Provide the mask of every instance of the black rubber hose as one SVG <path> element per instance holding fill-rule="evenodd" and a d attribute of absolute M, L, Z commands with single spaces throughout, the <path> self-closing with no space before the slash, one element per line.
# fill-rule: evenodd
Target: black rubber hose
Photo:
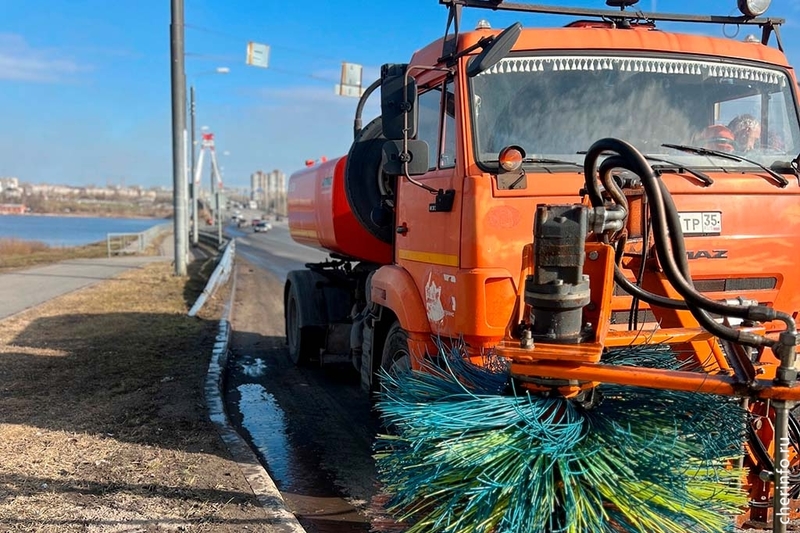
<path fill-rule="evenodd" d="M 636 286 L 641 286 L 646 270 L 646 264 L 649 247 L 650 226 L 649 225 L 649 206 L 646 200 L 647 196 L 642 195 L 642 219 L 644 223 L 642 238 L 642 248 L 640 260 L 640 267 L 636 277 Z M 629 329 L 633 330 L 638 329 L 638 315 L 640 298 L 633 298 L 629 320 Z"/>
<path fill-rule="evenodd" d="M 728 314 L 727 306 L 706 298 L 695 290 L 692 284 L 685 278 L 681 267 L 688 268 L 679 220 L 677 225 L 670 226 L 670 215 L 677 219 L 677 212 L 669 209 L 668 205 L 675 208 L 668 193 L 641 154 L 628 144 L 618 140 L 621 155 L 627 153 L 638 168 L 640 177 L 650 202 L 657 255 L 667 277 L 672 285 L 685 300 L 690 310 L 701 326 L 722 339 L 752 346 L 774 345 L 772 340 L 752 333 L 735 330 L 719 324 L 706 312 L 707 308 L 704 304 L 708 301 L 714 303 L 713 307 L 722 310 L 719 314 Z M 667 244 L 668 242 L 678 249 L 673 251 Z M 677 253 L 682 253 L 683 257 L 676 260 Z"/>
<path fill-rule="evenodd" d="M 624 290 L 633 296 L 651 305 L 670 309 L 687 310 L 688 306 L 685 301 L 672 299 L 649 292 L 627 279 L 621 269 L 615 265 L 614 280 Z"/>
<path fill-rule="evenodd" d="M 683 280 L 692 291 L 694 297 L 686 299 L 707 311 L 726 316 L 732 316 L 744 319 L 760 321 L 780 320 L 785 323 L 788 331 L 794 332 L 796 328 L 794 319 L 786 313 L 764 306 L 733 306 L 710 299 L 695 290 L 691 278 L 685 245 L 680 228 L 680 221 L 677 210 L 671 195 L 662 180 L 657 180 L 662 196 L 666 213 L 670 239 L 673 251 L 673 256 L 681 273 Z"/>
<path fill-rule="evenodd" d="M 605 149 L 594 152 L 590 149 L 586 156 L 584 165 L 586 189 L 593 206 L 599 207 L 604 205 L 600 190 L 598 186 L 596 177 L 599 169 L 600 176 L 607 175 L 614 168 L 622 168 L 638 174 L 636 167 L 626 158 L 621 155 L 607 157 L 597 169 L 597 160 Z M 627 279 L 619 266 L 615 264 L 614 280 L 624 290 L 633 296 L 651 305 L 672 309 L 686 310 L 689 306 L 682 300 L 672 299 L 652 293 L 632 283 Z M 596 193 L 596 199 L 591 196 Z"/>
<path fill-rule="evenodd" d="M 382 80 L 379 78 L 370 85 L 364 92 L 358 102 L 355 115 L 354 124 L 354 139 L 357 139 L 362 127 L 362 113 L 366 102 L 370 96 L 381 84 Z"/>
<path fill-rule="evenodd" d="M 593 176 L 596 169 L 597 159 L 604 151 L 613 151 L 628 159 L 632 169 L 641 179 L 650 203 L 657 255 L 670 282 L 687 302 L 689 309 L 701 325 L 713 334 L 723 339 L 751 346 L 772 346 L 777 341 L 747 332 L 732 329 L 716 323 L 704 310 L 708 302 L 711 309 L 724 309 L 720 314 L 745 318 L 751 318 L 746 314 L 739 314 L 740 310 L 748 308 L 736 308 L 710 300 L 697 292 L 691 284 L 687 282 L 667 243 L 680 240 L 682 233 L 679 224 L 671 229 L 669 224 L 666 205 L 659 180 L 643 156 L 632 145 L 617 139 L 602 139 L 594 144 L 587 153 L 584 170 Z M 677 219 L 677 212 L 672 213 Z"/>
<path fill-rule="evenodd" d="M 584 176 L 586 189 L 590 202 L 593 207 L 603 207 L 604 203 L 600 189 L 596 178 L 598 169 L 597 160 L 604 150 L 602 149 L 593 154 L 591 149 L 587 153 L 584 160 Z M 626 169 L 629 162 L 620 156 L 619 160 Z"/>
<path fill-rule="evenodd" d="M 624 193 L 613 179 L 610 173 L 616 168 L 623 168 L 630 171 L 627 167 L 626 160 L 619 156 L 609 156 L 599 165 L 599 173 L 601 181 L 613 201 L 624 209 L 626 214 L 629 212 L 629 205 Z"/>

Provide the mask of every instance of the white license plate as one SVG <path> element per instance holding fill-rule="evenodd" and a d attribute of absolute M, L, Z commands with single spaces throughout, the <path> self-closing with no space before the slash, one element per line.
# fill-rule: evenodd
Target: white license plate
<path fill-rule="evenodd" d="M 721 212 L 710 212 L 679 212 L 679 216 L 682 230 L 685 235 L 716 235 L 721 234 Z"/>

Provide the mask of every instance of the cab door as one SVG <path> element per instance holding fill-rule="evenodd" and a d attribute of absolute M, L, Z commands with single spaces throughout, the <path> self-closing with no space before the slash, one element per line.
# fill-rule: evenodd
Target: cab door
<path fill-rule="evenodd" d="M 395 242 L 395 261 L 412 275 L 425 305 L 428 319 L 434 333 L 446 333 L 452 329 L 455 310 L 455 280 L 460 261 L 461 182 L 456 178 L 456 123 L 455 86 L 452 77 L 427 83 L 420 90 L 418 104 L 418 129 L 416 139 L 427 142 L 429 150 L 428 172 L 414 179 L 435 190 L 455 190 L 454 202 L 450 211 L 436 211 L 436 195 L 403 177 L 398 177 L 396 201 L 397 232 Z"/>

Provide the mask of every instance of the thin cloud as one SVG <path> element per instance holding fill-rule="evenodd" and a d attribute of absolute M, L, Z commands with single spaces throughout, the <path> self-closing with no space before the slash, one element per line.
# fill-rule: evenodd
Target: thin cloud
<path fill-rule="evenodd" d="M 21 35 L 8 33 L 0 33 L 0 80 L 20 81 L 44 83 L 56 83 L 68 81 L 78 74 L 91 69 L 87 66 L 81 65 L 70 58 L 61 56 L 57 50 L 44 48 L 38 49 L 31 47 Z"/>

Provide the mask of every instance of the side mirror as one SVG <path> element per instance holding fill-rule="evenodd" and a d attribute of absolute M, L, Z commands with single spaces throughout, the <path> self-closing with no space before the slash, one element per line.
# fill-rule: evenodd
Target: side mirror
<path fill-rule="evenodd" d="M 387 139 L 400 140 L 404 138 L 404 133 L 406 118 L 408 131 L 407 138 L 414 138 L 417 134 L 417 118 L 418 114 L 417 95 L 417 85 L 415 80 L 410 77 L 406 79 L 407 64 L 384 64 L 381 69 L 381 111 L 383 134 Z"/>
<path fill-rule="evenodd" d="M 427 142 L 419 140 L 411 140 L 407 141 L 408 152 L 403 152 L 403 140 L 389 140 L 383 145 L 382 162 L 382 168 L 383 172 L 389 175 L 399 176 L 405 175 L 404 162 L 408 162 L 407 171 L 409 176 L 416 176 L 426 174 L 429 169 L 429 148 Z"/>
<path fill-rule="evenodd" d="M 521 32 L 522 25 L 518 22 L 505 29 L 492 40 L 488 45 L 484 47 L 480 53 L 469 61 L 466 71 L 467 77 L 474 77 L 495 65 L 508 54 L 516 42 Z"/>

